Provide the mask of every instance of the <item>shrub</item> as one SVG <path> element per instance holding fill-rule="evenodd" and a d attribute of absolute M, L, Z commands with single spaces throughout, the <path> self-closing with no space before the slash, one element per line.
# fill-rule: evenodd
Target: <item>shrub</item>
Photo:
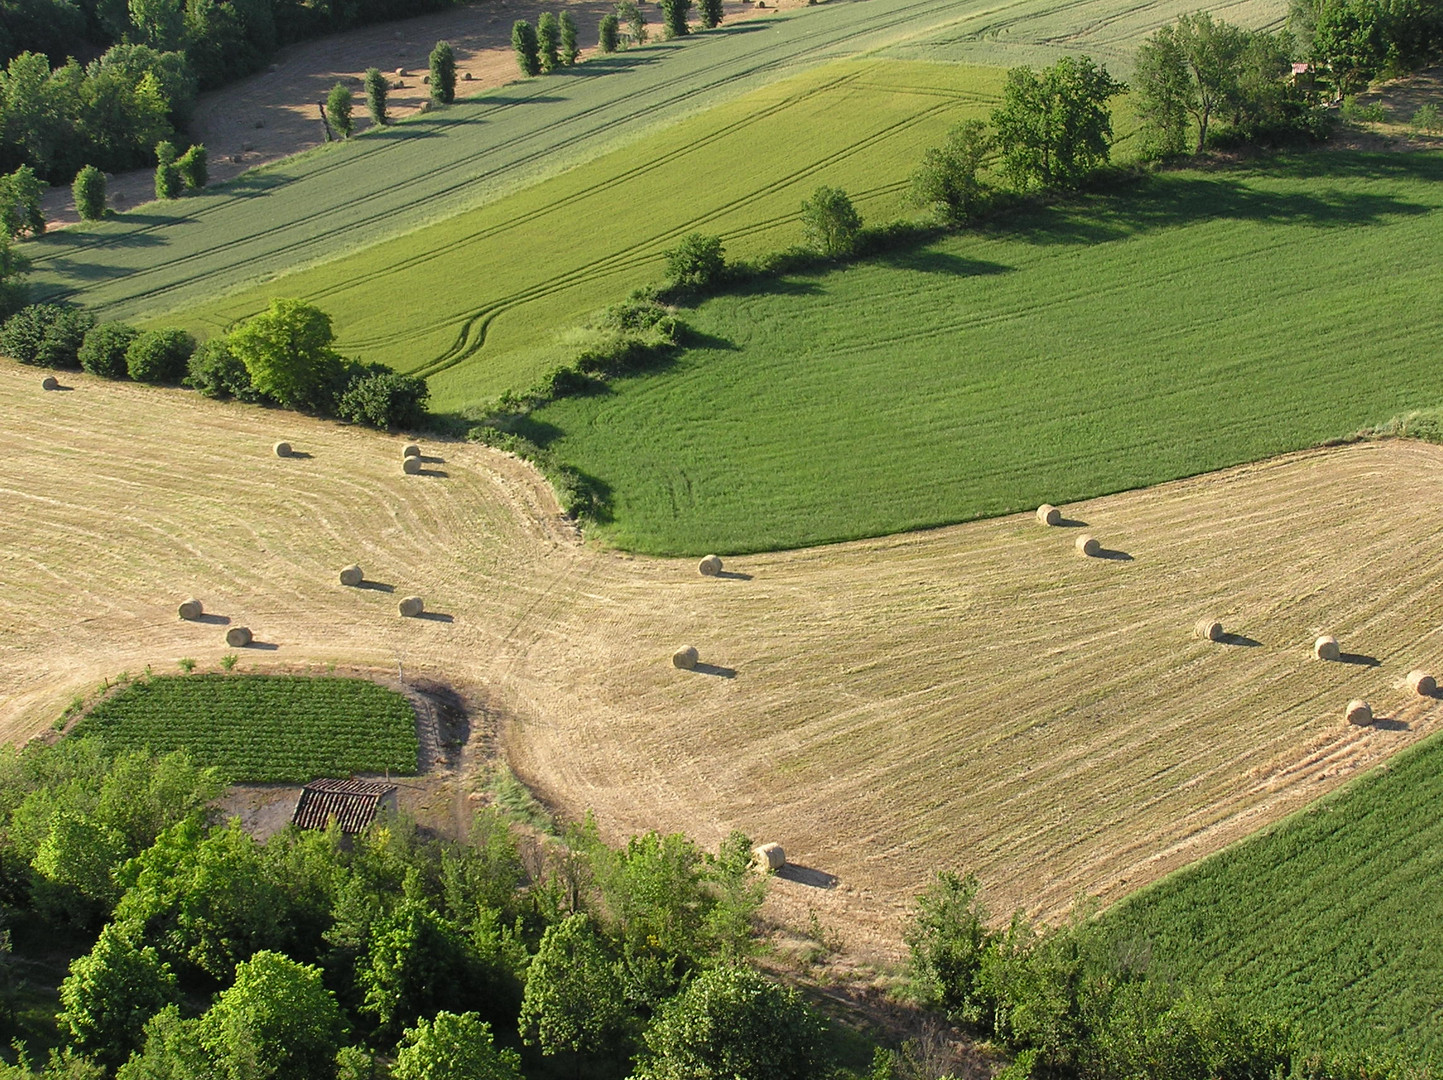
<path fill-rule="evenodd" d="M 11 317 L 0 330 L 0 351 L 23 363 L 55 368 L 74 368 L 79 366 L 78 353 L 87 332 L 93 324 L 93 317 L 79 309 L 53 304 L 36 304 L 24 308 Z"/>
<path fill-rule="evenodd" d="M 195 349 L 194 339 L 186 332 L 177 328 L 166 328 L 142 333 L 131 343 L 126 352 L 126 363 L 129 374 L 135 381 L 157 384 L 178 382 L 185 375 L 187 362 Z"/>
<path fill-rule="evenodd" d="M 337 82 L 328 93 L 325 105 L 327 125 L 331 133 L 341 140 L 349 139 L 353 131 L 352 113 L 353 109 L 353 98 L 350 90 L 343 82 Z"/>
<path fill-rule="evenodd" d="M 1355 95 L 1349 95 L 1344 98 L 1341 111 L 1344 120 L 1355 123 L 1380 123 L 1386 121 L 1386 110 L 1381 102 L 1375 102 L 1360 104 Z"/>
<path fill-rule="evenodd" d="M 666 251 L 667 271 L 672 284 L 684 288 L 701 288 L 712 284 L 720 279 L 725 270 L 724 251 L 720 237 L 693 233 L 686 236 L 677 247 Z"/>
<path fill-rule="evenodd" d="M 172 199 L 178 197 L 182 189 L 182 179 L 176 163 L 177 152 L 175 146 L 167 141 L 161 141 L 156 148 L 157 163 L 154 188 L 156 197 L 160 199 Z"/>
<path fill-rule="evenodd" d="M 366 424 L 382 429 L 418 427 L 425 421 L 429 389 L 424 379 L 389 371 L 372 371 L 353 378 L 338 399 L 335 410 L 338 417 L 351 422 Z"/>
<path fill-rule="evenodd" d="M 615 13 L 609 13 L 600 19 L 599 28 L 599 43 L 602 53 L 613 53 L 617 50 L 619 42 L 619 19 Z"/>
<path fill-rule="evenodd" d="M 973 119 L 953 127 L 942 147 L 928 150 L 911 178 L 911 194 L 914 201 L 922 205 L 936 208 L 949 224 L 965 223 L 979 208 L 985 198 L 986 186 L 977 176 L 991 148 L 991 139 L 982 121 Z"/>
<path fill-rule="evenodd" d="M 648 38 L 645 17 L 638 4 L 633 0 L 620 0 L 616 6 L 616 14 L 619 20 L 627 26 L 629 42 L 639 45 L 645 43 Z"/>
<path fill-rule="evenodd" d="M 1438 133 L 1443 130 L 1443 118 L 1437 105 L 1429 103 L 1421 106 L 1415 111 L 1410 123 L 1412 130 L 1416 132 Z"/>
<path fill-rule="evenodd" d="M 372 67 L 366 71 L 364 82 L 368 111 L 373 123 L 384 126 L 387 122 L 387 100 L 388 84 L 386 79 L 379 69 Z"/>
<path fill-rule="evenodd" d="M 431 52 L 429 60 L 430 70 L 430 95 L 433 102 L 440 104 L 451 104 L 455 98 L 456 67 L 453 49 L 447 41 L 438 41 Z"/>
<path fill-rule="evenodd" d="M 205 396 L 220 399 L 232 397 L 242 401 L 260 401 L 263 397 L 254 388 L 248 371 L 244 364 L 233 352 L 225 338 L 216 338 L 201 344 L 190 357 L 184 382 Z"/>
<path fill-rule="evenodd" d="M 831 256 L 845 256 L 853 251 L 862 221 L 844 190 L 820 185 L 802 205 L 802 223 L 807 243 L 820 253 Z"/>
<path fill-rule="evenodd" d="M 536 31 L 537 36 L 539 63 L 543 73 L 550 73 L 560 65 L 560 26 L 554 12 L 542 12 L 539 18 Z"/>
<path fill-rule="evenodd" d="M 72 192 L 77 212 L 81 220 L 90 221 L 101 219 L 104 215 L 106 199 L 106 181 L 104 173 L 99 169 L 91 165 L 86 165 L 77 174 L 72 186 Z"/>
<path fill-rule="evenodd" d="M 189 147 L 185 154 L 176 161 L 175 165 L 185 189 L 198 191 L 204 188 L 208 182 L 208 153 L 203 145 L 197 144 Z"/>
<path fill-rule="evenodd" d="M 0 178 L 0 231 L 8 238 L 13 239 L 27 233 L 35 237 L 45 232 L 46 225 L 40 203 L 47 186 L 28 165 L 21 165 L 13 172 Z"/>
<path fill-rule="evenodd" d="M 519 68 L 522 74 L 528 77 L 538 75 L 541 70 L 536 30 L 526 20 L 518 20 L 513 24 L 512 41 Z"/>
<path fill-rule="evenodd" d="M 126 355 L 127 349 L 140 333 L 136 328 L 121 322 L 111 322 L 98 325 L 89 330 L 78 353 L 78 360 L 81 367 L 90 374 L 115 379 L 125 378 L 128 374 Z"/>

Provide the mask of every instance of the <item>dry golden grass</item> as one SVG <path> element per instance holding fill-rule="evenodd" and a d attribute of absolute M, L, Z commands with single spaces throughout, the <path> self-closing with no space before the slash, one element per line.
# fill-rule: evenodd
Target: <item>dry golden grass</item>
<path fill-rule="evenodd" d="M 176 604 L 188 596 L 256 634 L 239 667 L 337 662 L 445 675 L 472 689 L 503 719 L 503 743 L 514 768 L 564 813 L 595 809 L 606 833 L 683 828 L 708 845 L 733 826 L 784 846 L 791 864 L 777 890 L 781 905 L 812 906 L 862 947 L 895 953 L 897 914 L 936 866 L 977 871 L 998 909 L 1020 902 L 1054 915 L 1082 890 L 1110 899 L 1284 814 L 1438 726 L 1443 707 L 1408 690 L 1405 673 L 1443 668 L 1443 537 L 1426 492 L 1443 486 L 1443 449 L 1409 442 L 1370 443 L 1310 453 L 1064 508 L 1105 542 L 1099 558 L 1075 556 L 1076 527 L 1041 528 L 1033 514 L 836 547 L 730 560 L 720 578 L 699 576 L 695 561 L 630 558 L 581 546 L 531 472 L 513 459 L 468 444 L 439 445 L 419 477 L 395 468 L 401 440 L 274 412 L 73 375 L 73 392 L 42 393 L 30 369 L 0 365 L 0 485 L 6 513 L 0 560 L 0 737 L 14 741 L 44 731 L 71 697 L 124 670 L 169 670 L 186 655 L 211 669 L 226 652 L 223 624 L 179 621 Z M 1310 648 L 1324 628 L 1344 643 L 1343 663 L 1318 664 Z M 1352 728 L 1341 717 L 1350 698 L 1370 700 L 1379 721 Z M 699 647 L 697 670 L 678 670 L 670 660 L 679 641 Z M 1198 639 L 1192 628 L 1205 615 L 1228 628 L 1221 643 Z M 424 595 L 428 614 L 398 619 L 398 598 Z M 365 586 L 341 587 L 335 566 L 363 565 Z M 271 445 L 283 435 L 312 456 L 277 459 Z"/>

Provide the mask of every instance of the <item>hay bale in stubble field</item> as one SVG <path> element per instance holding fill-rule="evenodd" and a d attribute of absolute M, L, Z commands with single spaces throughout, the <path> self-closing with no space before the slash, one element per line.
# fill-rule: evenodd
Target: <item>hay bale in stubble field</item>
<path fill-rule="evenodd" d="M 700 561 L 698 569 L 700 574 L 704 576 L 715 576 L 719 575 L 722 569 L 722 561 L 717 555 L 707 555 Z"/>
<path fill-rule="evenodd" d="M 1368 702 L 1360 699 L 1354 699 L 1348 703 L 1345 713 L 1347 722 L 1352 725 L 1363 726 L 1370 724 L 1373 718 L 1372 709 Z"/>
<path fill-rule="evenodd" d="M 1197 623 L 1195 629 L 1197 636 L 1205 640 L 1216 642 L 1222 639 L 1224 632 L 1222 624 L 1216 620 L 1205 618 Z"/>
<path fill-rule="evenodd" d="M 773 842 L 760 845 L 753 849 L 753 857 L 758 868 L 767 871 L 778 871 L 786 865 L 786 858 L 784 850 L 780 844 Z"/>
<path fill-rule="evenodd" d="M 1085 535 L 1078 536 L 1075 542 L 1075 547 L 1079 554 L 1089 557 L 1095 556 L 1100 552 L 1101 548 L 1100 542 L 1090 535 Z"/>
<path fill-rule="evenodd" d="M 53 376 L 46 376 L 42 381 L 42 389 L 48 391 L 58 390 L 60 385 L 58 379 Z"/>
<path fill-rule="evenodd" d="M 424 610 L 424 600 L 418 596 L 409 596 L 400 600 L 398 607 L 399 613 L 404 617 L 416 617 L 422 614 Z"/>
<path fill-rule="evenodd" d="M 412 457 L 417 457 L 421 456 L 421 449 L 418 444 L 410 443 L 404 446 L 402 452 L 403 458 Z"/>
<path fill-rule="evenodd" d="M 686 646 L 677 650 L 673 656 L 673 663 L 676 668 L 687 670 L 695 669 L 699 659 L 698 650 L 693 646 Z"/>
<path fill-rule="evenodd" d="M 1406 677 L 1406 684 L 1413 693 L 1422 696 L 1433 696 L 1437 690 L 1436 680 L 1433 676 L 1421 670 L 1412 670 Z"/>
<path fill-rule="evenodd" d="M 188 598 L 179 605 L 178 614 L 180 619 L 190 621 L 200 618 L 203 613 L 203 607 L 202 602 L 194 598 Z"/>
<path fill-rule="evenodd" d="M 412 456 L 403 458 L 403 473 L 407 475 L 415 475 L 420 473 L 422 464 L 419 457 Z"/>
<path fill-rule="evenodd" d="M 245 647 L 251 644 L 253 636 L 249 628 L 244 626 L 233 626 L 228 629 L 225 635 L 225 641 L 227 645 L 233 648 Z"/>
<path fill-rule="evenodd" d="M 340 569 L 339 578 L 341 584 L 345 586 L 355 587 L 360 585 L 364 579 L 362 568 L 357 565 L 353 564 Z"/>
<path fill-rule="evenodd" d="M 1335 637 L 1325 635 L 1317 638 L 1313 648 L 1314 655 L 1318 659 L 1328 661 L 1335 661 L 1339 659 L 1340 653 L 1339 645 Z"/>
<path fill-rule="evenodd" d="M 292 445 L 288 442 L 280 441 L 275 443 L 273 448 L 275 455 L 279 458 L 285 458 L 291 456 L 292 452 Z"/>
<path fill-rule="evenodd" d="M 1049 526 L 1053 526 L 1058 525 L 1061 521 L 1061 513 L 1056 507 L 1049 504 L 1043 504 L 1037 508 L 1036 515 L 1038 521 L 1043 524 Z"/>

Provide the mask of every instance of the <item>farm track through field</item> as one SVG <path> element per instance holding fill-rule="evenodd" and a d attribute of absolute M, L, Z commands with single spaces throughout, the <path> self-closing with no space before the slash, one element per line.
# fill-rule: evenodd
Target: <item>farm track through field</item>
<path fill-rule="evenodd" d="M 777 894 L 878 955 L 896 956 L 901 908 L 935 866 L 977 871 L 998 911 L 1025 901 L 1054 916 L 1081 890 L 1113 899 L 1294 809 L 1441 725 L 1443 704 L 1408 696 L 1396 683 L 1412 667 L 1443 668 L 1443 544 L 1433 492 L 1443 490 L 1443 448 L 1393 441 L 1307 453 L 1064 508 L 1122 558 L 1082 559 L 1071 550 L 1077 528 L 1042 528 L 1028 514 L 887 539 L 728 560 L 729 579 L 700 578 L 692 561 L 621 556 L 580 546 L 540 481 L 518 461 L 469 444 L 425 444 L 429 475 L 401 475 L 398 439 L 188 394 L 65 375 L 70 391 L 42 393 L 37 370 L 0 365 L 0 496 L 9 508 L 0 565 L 0 736 L 15 741 L 43 731 L 71 698 L 124 671 L 168 670 L 183 656 L 212 671 L 224 653 L 223 626 L 179 622 L 174 605 L 193 593 L 217 616 L 250 626 L 264 648 L 239 650 L 241 670 L 353 664 L 474 687 L 504 719 L 503 743 L 515 770 L 567 815 L 594 809 L 608 837 L 653 827 L 684 830 L 712 845 L 733 826 L 784 845 L 794 862 L 837 878 L 834 889 L 778 879 Z M 1317 633 L 1334 633 L 1361 662 L 1328 664 L 1310 658 Z M 1340 710 L 1352 696 L 1369 698 L 1384 724 L 1348 729 Z M 1191 635 L 1199 616 L 1219 617 L 1239 643 L 1206 643 Z M 696 644 L 708 669 L 682 673 L 669 660 L 678 644 Z M 394 602 L 414 591 L 436 619 L 400 619 Z M 340 587 L 335 570 L 355 560 L 373 588 Z M 285 437 L 310 458 L 276 459 L 269 448 Z"/>

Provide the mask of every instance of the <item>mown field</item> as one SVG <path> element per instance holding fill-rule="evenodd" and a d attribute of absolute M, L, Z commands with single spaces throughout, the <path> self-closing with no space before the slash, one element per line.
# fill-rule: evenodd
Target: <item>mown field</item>
<path fill-rule="evenodd" d="M 365 680 L 321 677 L 202 674 L 149 678 L 129 684 L 82 717 L 72 729 L 76 735 L 97 735 L 123 748 L 148 748 L 158 753 L 186 749 L 199 764 L 218 767 L 231 782 L 306 782 L 319 777 L 345 778 L 355 773 L 413 774 L 417 768 L 418 744 L 415 711 L 403 695 Z"/>
<path fill-rule="evenodd" d="M 1443 311 L 1437 304 L 1436 254 L 1443 242 L 1443 154 L 1315 154 L 1235 170 L 1163 174 L 1144 187 L 1052 209 L 835 272 L 793 276 L 709 301 L 687 316 L 706 344 L 684 352 L 671 370 L 618 383 L 606 394 L 557 402 L 535 413 L 530 433 L 609 490 L 614 520 L 594 532 L 618 547 L 665 554 L 759 551 L 899 532 L 1148 485 L 1315 444 L 1439 401 L 1436 358 L 1443 347 Z"/>
<path fill-rule="evenodd" d="M 1443 1057 L 1443 945 L 1438 933 L 1443 914 L 1437 879 L 1443 868 L 1443 819 L 1436 811 L 1443 797 L 1443 743 L 1435 737 L 1277 826 L 1171 876 L 1121 903 L 1104 916 L 1104 925 L 1115 941 L 1148 942 L 1155 967 L 1184 983 L 1207 990 L 1218 987 L 1253 1010 L 1293 1018 L 1314 1044 L 1352 1049 L 1385 1047 Z"/>
<path fill-rule="evenodd" d="M 869 220 L 888 220 L 903 212 L 907 176 L 922 153 L 960 119 L 984 114 L 998 99 L 1003 73 L 996 69 L 888 61 L 851 61 L 823 66 L 710 110 L 551 180 L 401 238 L 181 314 L 181 320 L 204 335 L 262 309 L 276 292 L 307 298 L 334 315 L 341 350 L 430 376 L 435 408 L 454 409 L 527 385 L 568 356 L 563 334 L 594 310 L 664 276 L 664 251 L 692 230 L 720 235 L 733 257 L 751 255 L 800 242 L 799 204 L 820 183 L 846 187 Z"/>

